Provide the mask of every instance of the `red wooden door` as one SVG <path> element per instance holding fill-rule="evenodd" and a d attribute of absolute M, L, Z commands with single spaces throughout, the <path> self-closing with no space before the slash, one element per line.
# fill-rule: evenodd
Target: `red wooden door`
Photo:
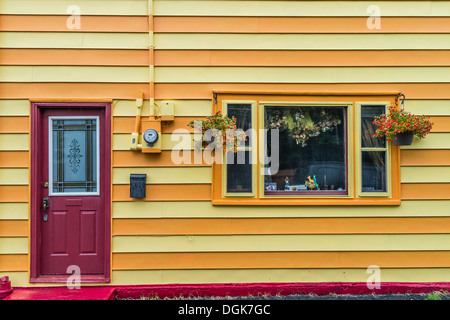
<path fill-rule="evenodd" d="M 34 198 L 36 209 L 36 220 L 38 227 L 38 239 L 39 255 L 36 267 L 38 269 L 37 276 L 68 275 L 68 266 L 78 266 L 82 275 L 107 275 L 109 266 L 109 230 L 107 230 L 109 216 L 110 170 L 110 156 L 109 127 L 106 121 L 105 108 L 83 108 L 83 106 L 53 107 L 40 109 L 40 124 L 37 133 L 41 144 L 37 147 L 41 154 L 39 167 L 35 172 L 38 176 L 39 188 L 34 188 L 37 193 Z"/>

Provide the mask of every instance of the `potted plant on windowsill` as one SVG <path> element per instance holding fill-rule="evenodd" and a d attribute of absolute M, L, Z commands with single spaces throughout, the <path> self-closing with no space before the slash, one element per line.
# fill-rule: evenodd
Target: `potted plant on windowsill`
<path fill-rule="evenodd" d="M 383 114 L 374 118 L 373 124 L 378 126 L 374 134 L 374 137 L 385 137 L 389 141 L 393 141 L 395 145 L 399 146 L 404 145 L 411 145 L 414 137 L 415 136 L 421 139 L 425 137 L 431 130 L 433 124 L 431 122 L 429 117 L 422 115 L 418 116 L 405 111 L 403 108 L 398 109 L 394 106 L 390 106 L 388 114 Z"/>
<path fill-rule="evenodd" d="M 194 139 L 194 146 L 195 150 L 200 150 L 203 148 L 211 147 L 224 150 L 228 152 L 237 152 L 238 147 L 242 145 L 247 137 L 244 131 L 237 129 L 235 117 L 230 117 L 223 115 L 219 112 L 202 120 L 193 120 L 189 122 L 188 126 L 194 128 L 194 133 L 201 133 L 201 139 Z"/>

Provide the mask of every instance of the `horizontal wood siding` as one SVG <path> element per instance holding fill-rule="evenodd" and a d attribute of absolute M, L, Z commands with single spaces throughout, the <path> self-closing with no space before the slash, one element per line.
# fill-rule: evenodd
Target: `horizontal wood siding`
<path fill-rule="evenodd" d="M 378 264 L 385 282 L 447 282 L 450 274 L 450 39 L 450 1 L 231 1 L 211 0 L 176 1 L 154 0 L 155 72 L 154 96 L 158 105 L 167 99 L 174 102 L 175 120 L 162 127 L 162 153 L 153 155 L 129 150 L 130 134 L 134 130 L 137 98 L 144 94 L 143 118 L 150 113 L 149 23 L 146 0 L 78 0 L 82 12 L 80 29 L 67 29 L 67 8 L 74 1 L 28 0 L 3 0 L 0 11 L 0 276 L 8 275 L 16 286 L 30 286 L 28 277 L 29 263 L 30 99 L 84 101 L 112 99 L 112 284 L 271 282 L 367 281 L 366 267 Z M 401 147 L 401 206 L 385 206 L 211 206 L 212 172 L 208 157 L 196 164 L 189 121 L 212 115 L 212 90 L 330 92 L 403 92 L 406 96 L 405 106 L 408 111 L 431 116 L 435 125 L 430 135 L 408 147 Z M 145 199 L 131 199 L 129 192 L 130 173 L 147 173 L 147 195 Z M 376 4 L 381 8 L 381 29 L 367 29 L 367 7 Z M 192 163 L 175 164 L 171 157 L 185 154 Z M 171 134 L 181 128 L 186 132 Z"/>

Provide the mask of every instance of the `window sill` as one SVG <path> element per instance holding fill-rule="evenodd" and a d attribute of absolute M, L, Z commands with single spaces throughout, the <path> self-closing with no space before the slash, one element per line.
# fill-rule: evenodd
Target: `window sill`
<path fill-rule="evenodd" d="M 274 198 L 266 199 L 246 199 L 238 198 L 234 199 L 229 198 L 225 199 L 212 199 L 212 205 L 254 205 L 258 206 L 262 205 L 287 206 L 313 205 L 330 206 L 344 205 L 348 206 L 357 205 L 374 205 L 385 206 L 383 205 L 396 206 L 401 205 L 401 199 L 382 199 L 378 198 L 376 199 L 372 198 L 364 199 L 359 198 L 357 199 L 329 199 L 331 198 L 323 199 L 313 199 L 309 198 L 301 199 L 272 199 Z"/>

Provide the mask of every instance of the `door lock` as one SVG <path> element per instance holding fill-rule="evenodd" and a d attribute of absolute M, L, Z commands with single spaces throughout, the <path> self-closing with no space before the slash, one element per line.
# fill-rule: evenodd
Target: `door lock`
<path fill-rule="evenodd" d="M 47 197 L 45 198 L 43 198 L 43 204 L 42 202 L 43 210 L 43 219 L 45 223 L 48 219 L 48 215 L 47 212 L 46 212 L 49 206 L 49 198 Z"/>

